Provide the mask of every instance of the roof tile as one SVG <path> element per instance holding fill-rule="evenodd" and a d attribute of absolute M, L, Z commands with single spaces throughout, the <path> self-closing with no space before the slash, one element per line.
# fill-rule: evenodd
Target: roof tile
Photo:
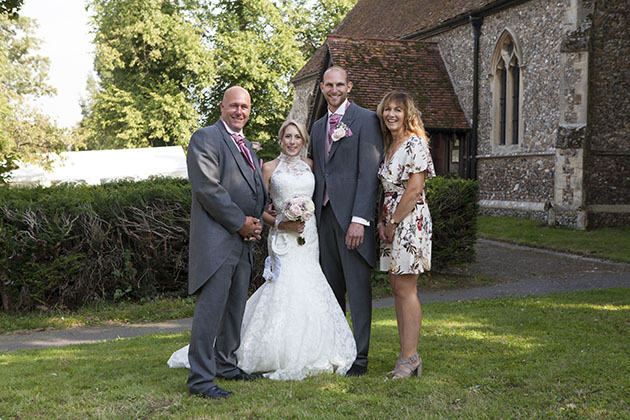
<path fill-rule="evenodd" d="M 332 64 L 341 66 L 347 70 L 354 85 L 349 97 L 362 107 L 374 110 L 386 92 L 396 90 L 406 91 L 412 95 L 422 115 L 423 122 L 427 128 L 467 130 L 469 126 L 459 103 L 436 43 L 419 41 L 371 39 L 363 39 L 335 36 L 330 35 L 327 40 Z"/>
<path fill-rule="evenodd" d="M 462 16 L 496 2 L 497 0 L 394 0 L 387 1 L 381 0 L 359 0 L 354 8 L 350 10 L 344 19 L 333 32 L 334 35 L 385 38 L 398 38 L 442 23 L 448 20 Z"/>
<path fill-rule="evenodd" d="M 439 24 L 451 19 L 464 15 L 495 2 L 490 0 L 395 0 L 391 1 L 377 0 L 359 0 L 333 32 L 332 35 L 367 38 L 396 39 Z M 298 81 L 303 78 L 319 73 L 322 69 L 326 48 L 322 45 L 294 77 L 291 81 Z"/>

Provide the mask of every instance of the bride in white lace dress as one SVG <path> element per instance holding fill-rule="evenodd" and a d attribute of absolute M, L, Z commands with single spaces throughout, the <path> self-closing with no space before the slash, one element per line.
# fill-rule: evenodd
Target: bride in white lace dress
<path fill-rule="evenodd" d="M 305 222 L 283 220 L 282 210 L 287 203 L 297 197 L 310 200 L 314 189 L 314 178 L 312 172 L 312 160 L 299 156 L 307 148 L 308 136 L 302 125 L 294 121 L 286 121 L 280 131 L 280 140 L 283 150 L 279 157 L 263 166 L 263 175 L 277 212 L 277 217 L 265 212 L 263 219 L 271 226 L 268 239 L 269 257 L 266 261 L 265 276 L 266 281 L 248 300 L 244 315 L 241 333 L 241 344 L 236 353 L 239 367 L 249 373 L 262 373 L 271 379 L 290 380 L 299 380 L 308 376 L 324 372 L 335 372 L 343 376 L 356 359 L 356 345 L 348 323 L 319 265 L 319 251 L 316 221 L 313 216 Z M 167 363 L 172 367 L 186 367 L 188 348 L 184 347 L 173 354 Z"/>

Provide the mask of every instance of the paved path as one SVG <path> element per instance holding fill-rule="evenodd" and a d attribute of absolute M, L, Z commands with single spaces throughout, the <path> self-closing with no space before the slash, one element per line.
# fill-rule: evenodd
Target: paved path
<path fill-rule="evenodd" d="M 505 281 L 498 284 L 467 289 L 449 290 L 420 294 L 420 302 L 454 301 L 515 296 L 537 295 L 556 292 L 601 289 L 616 287 L 630 287 L 630 264 L 619 263 L 545 250 L 531 248 L 494 241 L 479 239 L 476 244 L 476 261 L 464 272 L 481 274 Z M 393 306 L 393 297 L 374 301 L 374 308 Z"/>
<path fill-rule="evenodd" d="M 476 262 L 466 269 L 466 272 L 486 275 L 502 280 L 502 283 L 491 286 L 426 293 L 420 295 L 421 302 L 454 301 L 542 294 L 567 291 L 601 289 L 616 287 L 630 287 L 630 264 L 616 263 L 550 251 L 536 249 L 487 240 L 478 240 L 476 247 Z M 21 349 L 51 347 L 154 334 L 175 333 L 190 329 L 192 318 L 152 323 L 109 326 L 88 327 L 20 333 L 12 333 L 0 335 L 0 353 Z M 393 297 L 374 300 L 374 308 L 393 306 Z"/>

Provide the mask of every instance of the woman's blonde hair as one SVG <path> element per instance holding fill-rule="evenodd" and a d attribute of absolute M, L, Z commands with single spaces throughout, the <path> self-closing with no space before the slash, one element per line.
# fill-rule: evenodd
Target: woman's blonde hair
<path fill-rule="evenodd" d="M 429 144 L 429 140 L 423 125 L 421 118 L 421 114 L 416 107 L 414 102 L 411 96 L 405 92 L 397 91 L 392 91 L 385 95 L 380 102 L 377 108 L 377 114 L 379 118 L 383 139 L 385 152 L 389 149 L 393 141 L 391 133 L 386 126 L 383 116 L 383 109 L 388 105 L 395 104 L 402 108 L 405 116 L 404 121 L 404 126 L 405 130 L 415 134 Z"/>
<path fill-rule="evenodd" d="M 282 124 L 278 134 L 278 141 L 282 146 L 282 138 L 287 127 L 293 124 L 297 129 L 303 140 L 302 147 L 300 151 L 300 157 L 306 157 L 307 152 L 308 148 L 309 136 L 304 125 L 296 120 L 292 119 L 288 119 Z"/>

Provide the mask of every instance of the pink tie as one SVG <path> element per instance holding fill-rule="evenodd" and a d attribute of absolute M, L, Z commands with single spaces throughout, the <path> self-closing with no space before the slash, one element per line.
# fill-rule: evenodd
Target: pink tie
<path fill-rule="evenodd" d="M 341 118 L 341 114 L 331 114 L 329 118 L 329 119 L 328 141 L 326 151 L 328 157 L 333 141 L 332 135 L 338 124 Z"/>
<path fill-rule="evenodd" d="M 251 154 L 249 150 L 246 146 L 244 141 L 244 137 L 236 133 L 231 135 L 234 140 L 235 140 L 238 147 L 241 153 L 245 158 L 253 170 L 255 170 L 255 168 L 253 160 Z"/>
<path fill-rule="evenodd" d="M 342 116 L 339 114 L 331 114 L 329 120 L 328 141 L 326 145 L 326 154 L 327 159 L 333 142 L 332 135 L 338 124 Z M 323 207 L 329 202 L 329 197 L 327 191 L 326 185 L 324 186 L 324 190 Z"/>

